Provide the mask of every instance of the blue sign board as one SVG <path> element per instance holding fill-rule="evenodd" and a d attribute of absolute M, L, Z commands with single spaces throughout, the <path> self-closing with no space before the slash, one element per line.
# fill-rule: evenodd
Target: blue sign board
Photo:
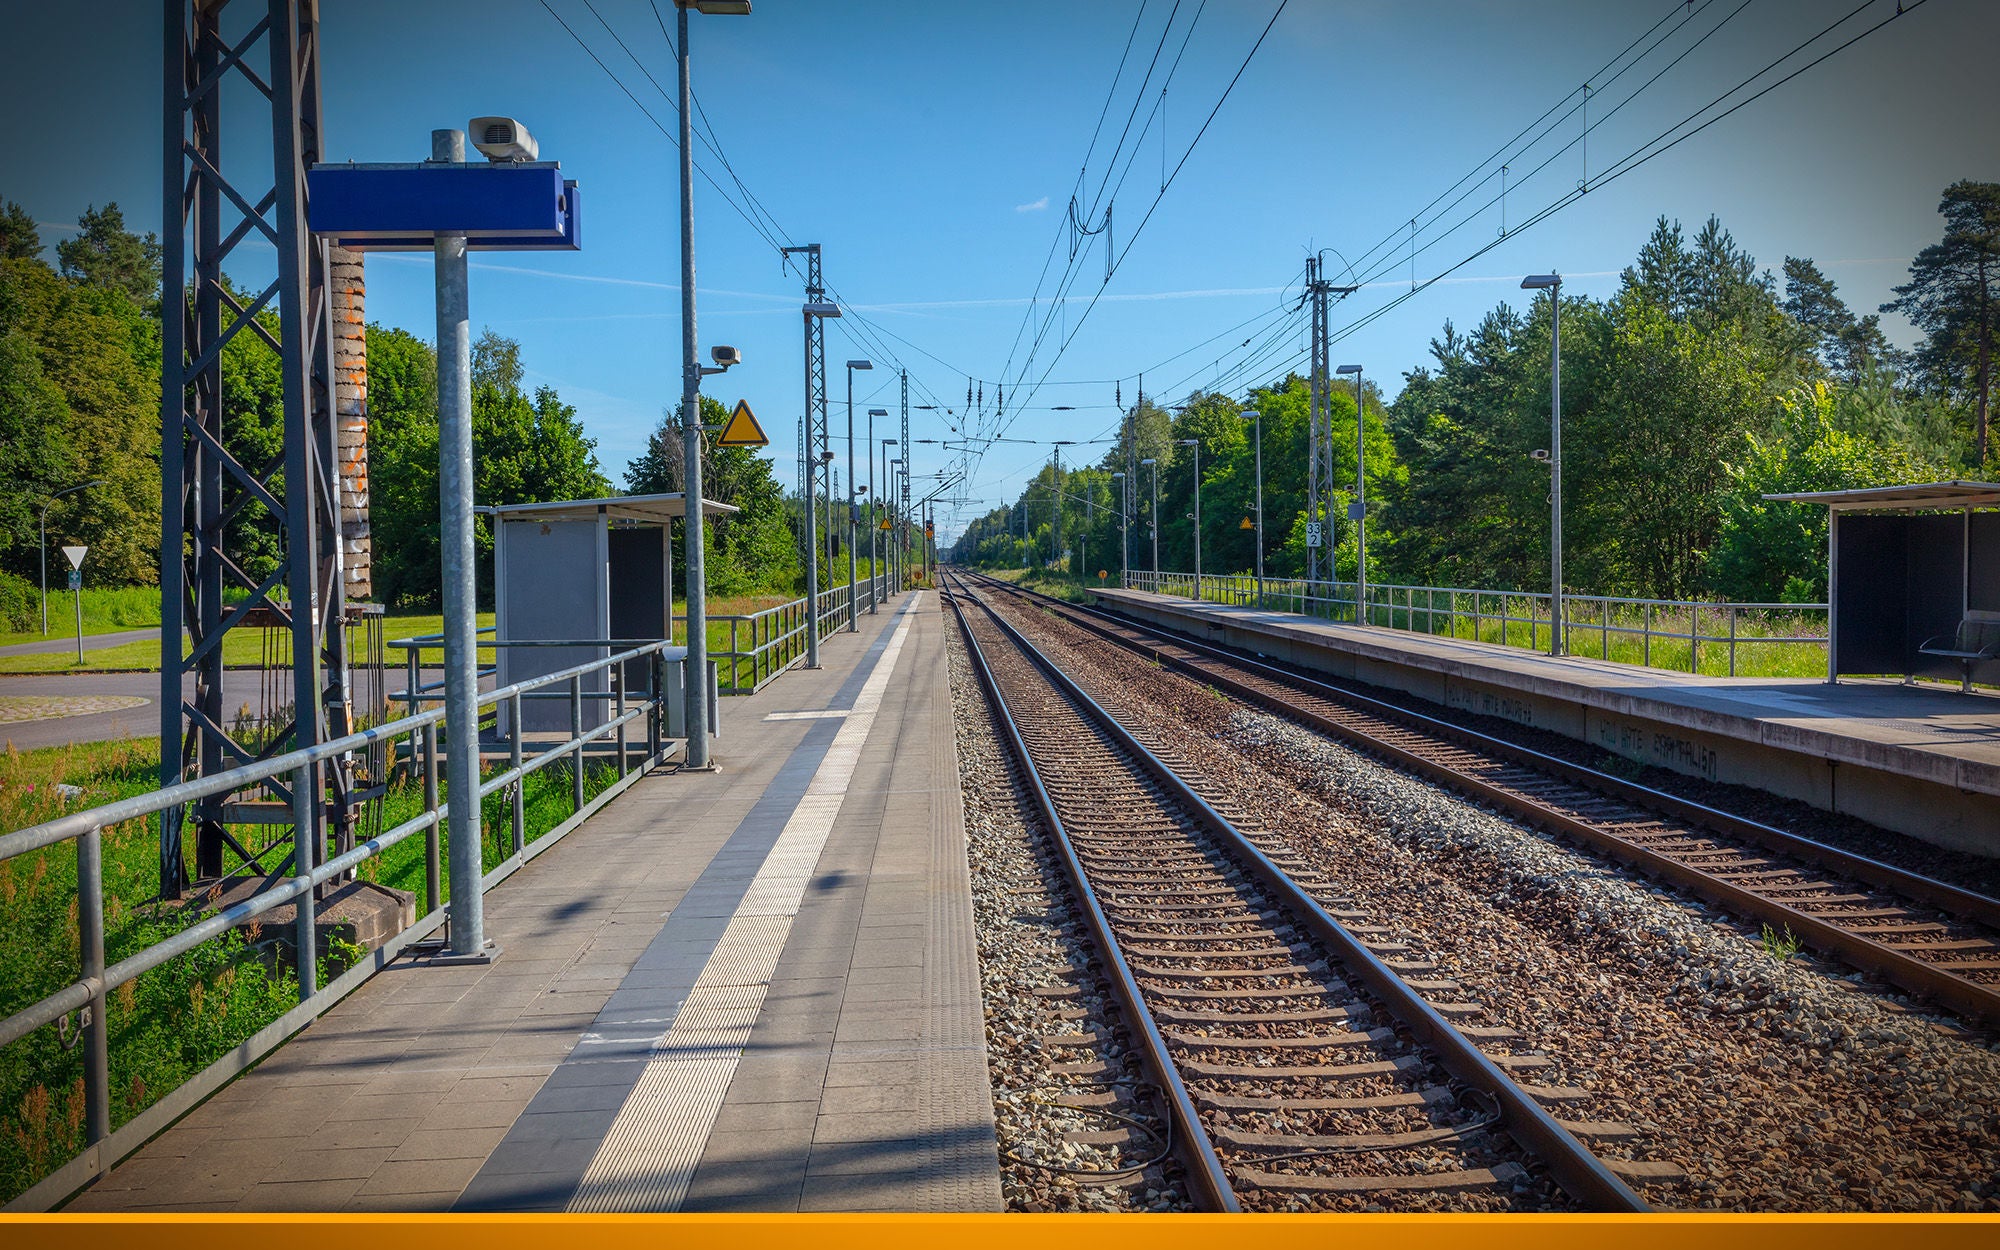
<path fill-rule="evenodd" d="M 580 244 L 577 184 L 563 179 L 558 164 L 542 163 L 489 164 L 317 165 L 308 171 L 308 226 L 314 234 L 333 237 L 340 245 L 358 251 L 429 250 L 438 234 L 466 234 L 468 250 L 579 250 Z"/>

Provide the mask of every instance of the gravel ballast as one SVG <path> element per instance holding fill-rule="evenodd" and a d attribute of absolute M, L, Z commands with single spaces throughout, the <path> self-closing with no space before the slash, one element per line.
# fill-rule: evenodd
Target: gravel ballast
<path fill-rule="evenodd" d="M 1838 965 L 1801 956 L 1782 961 L 1732 919 L 1283 720 L 1238 704 L 999 595 L 994 602 L 1089 687 L 1159 731 L 1174 729 L 1177 752 L 1204 776 L 1206 786 L 1297 846 L 1372 922 L 1390 926 L 1473 993 L 1493 1020 L 1521 1031 L 1557 1063 L 1537 1083 L 1572 1083 L 1594 1091 L 1591 1118 L 1625 1120 L 1641 1132 L 1640 1157 L 1676 1162 L 1689 1174 L 1686 1184 L 1646 1187 L 1656 1205 L 1747 1210 L 2000 1210 L 2000 1060 L 1992 1038 L 1910 1010 L 1895 994 Z"/>

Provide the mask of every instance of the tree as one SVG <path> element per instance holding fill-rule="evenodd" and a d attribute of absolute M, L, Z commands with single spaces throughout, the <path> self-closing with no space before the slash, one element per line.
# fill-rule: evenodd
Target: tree
<path fill-rule="evenodd" d="M 438 432 L 433 389 L 422 377 L 427 365 L 434 375 L 435 359 L 429 346 L 403 332 L 370 327 L 371 511 L 378 596 L 390 604 L 435 602 L 439 593 L 440 550 L 437 531 L 441 508 L 438 487 Z M 482 506 L 599 497 L 611 492 L 595 458 L 595 441 L 586 437 L 573 406 L 563 403 L 554 388 L 540 387 L 531 398 L 509 383 L 509 370 L 501 369 L 473 388 L 474 500 Z M 491 533 L 482 517 L 475 532 L 481 602 L 491 605 Z M 512 377 L 518 378 L 518 345 L 488 332 L 489 360 L 514 361 Z"/>
<path fill-rule="evenodd" d="M 1897 364 L 1897 355 L 1882 332 L 1876 313 L 1857 318 L 1837 293 L 1835 284 L 1809 259 L 1787 256 L 1784 261 L 1785 293 L 1780 306 L 1809 335 L 1820 362 L 1831 372 L 1849 383 L 1873 371 L 1877 364 Z"/>
<path fill-rule="evenodd" d="M 523 375 L 519 342 L 487 328 L 473 344 L 471 352 L 471 376 L 474 387 L 488 387 L 505 392 L 520 392 Z"/>
<path fill-rule="evenodd" d="M 1911 265 L 1911 281 L 1894 289 L 1898 297 L 1880 308 L 1905 315 L 1927 336 L 1914 357 L 1921 376 L 1932 391 L 1961 403 L 1969 401 L 1973 410 L 1974 460 L 1982 469 L 1986 460 L 1995 340 L 2000 333 L 1996 304 L 2000 304 L 2000 183 L 1959 181 L 1946 188 L 1938 209 L 1947 221 L 1944 239 L 1923 249 Z"/>
<path fill-rule="evenodd" d="M 20 205 L 8 199 L 0 209 L 0 258 L 22 260 L 39 260 L 43 247 L 34 218 Z"/>
<path fill-rule="evenodd" d="M 753 448 L 717 446 L 719 431 L 704 432 L 703 488 L 705 500 L 734 506 L 736 513 L 705 522 L 705 571 L 710 592 L 717 595 L 738 595 L 762 591 L 793 592 L 802 578 L 799 549 L 782 488 L 773 476 L 773 462 Z M 626 487 L 636 495 L 684 490 L 684 443 L 678 411 L 667 413 L 644 453 L 627 466 Z M 729 414 L 720 402 L 704 394 L 700 400 L 703 425 L 720 428 Z M 684 543 L 675 547 L 677 569 L 684 567 Z"/>
<path fill-rule="evenodd" d="M 93 204 L 79 218 L 80 232 L 74 237 L 57 243 L 58 262 L 63 275 L 87 284 L 123 290 L 138 305 L 149 308 L 159 297 L 163 253 L 156 235 L 149 233 L 142 238 L 125 230 L 122 211 L 114 200 L 98 210 Z"/>

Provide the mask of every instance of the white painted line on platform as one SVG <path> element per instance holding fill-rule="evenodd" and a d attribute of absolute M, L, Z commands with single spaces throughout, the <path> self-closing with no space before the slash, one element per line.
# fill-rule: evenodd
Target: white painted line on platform
<path fill-rule="evenodd" d="M 647 1066 L 616 1117 L 566 1208 L 571 1211 L 677 1211 L 684 1201 L 717 1116 L 759 1012 L 807 886 L 839 812 L 923 595 L 917 591 L 899 614 L 900 620 L 798 803 L 730 921 L 671 1027 L 655 1044 Z M 781 713 L 766 719 L 809 717 L 813 713 Z"/>
<path fill-rule="evenodd" d="M 843 719 L 851 714 L 850 709 L 823 709 L 817 710 L 775 712 L 762 717 L 763 722 L 835 719 Z"/>

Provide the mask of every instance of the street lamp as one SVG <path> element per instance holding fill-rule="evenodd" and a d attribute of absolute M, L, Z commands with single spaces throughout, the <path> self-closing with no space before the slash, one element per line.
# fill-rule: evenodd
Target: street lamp
<path fill-rule="evenodd" d="M 1256 543 L 1255 568 L 1257 587 L 1258 607 L 1262 608 L 1264 597 L 1264 512 L 1261 433 L 1261 410 L 1247 410 L 1240 415 L 1253 421 L 1255 456 L 1255 539 Z"/>
<path fill-rule="evenodd" d="M 858 568 L 855 548 L 856 536 L 857 506 L 854 501 L 855 492 L 851 491 L 848 514 L 848 553 L 849 575 L 847 606 L 848 632 L 858 632 L 858 611 L 856 601 Z M 872 361 L 864 360 L 847 360 L 847 417 L 848 477 L 851 487 L 855 479 L 852 372 L 859 370 L 873 370 Z"/>
<path fill-rule="evenodd" d="M 838 305 L 827 300 L 804 303 L 802 311 L 806 327 L 805 342 L 805 391 L 808 416 L 806 480 L 803 484 L 804 492 L 807 559 L 807 646 L 806 669 L 819 669 L 819 621 L 817 615 L 819 583 L 819 562 L 816 508 L 816 483 L 824 456 L 831 456 L 830 452 L 815 454 L 811 446 L 810 416 L 812 401 L 813 364 L 811 323 L 813 318 L 837 318 L 842 316 Z"/>
<path fill-rule="evenodd" d="M 874 446 L 874 418 L 888 415 L 888 408 L 869 408 L 868 413 L 868 510 L 868 616 L 876 615 L 876 586 L 882 585 L 882 565 L 876 553 L 876 518 L 882 517 L 882 498 L 874 486 L 874 464 L 876 457 Z"/>
<path fill-rule="evenodd" d="M 888 417 L 887 409 L 871 408 L 868 412 L 869 460 L 869 523 L 871 566 L 871 575 L 869 595 L 869 614 L 878 614 L 878 588 L 881 577 L 881 562 L 877 546 L 877 536 L 884 513 L 883 496 L 877 492 L 875 471 L 877 459 L 886 459 L 887 447 L 895 445 L 896 440 L 890 439 L 880 440 L 882 447 L 877 452 L 873 432 L 873 421 L 876 416 Z M 886 466 L 881 477 L 886 486 L 887 480 Z"/>
<path fill-rule="evenodd" d="M 896 489 L 902 476 L 904 461 L 900 458 L 889 460 L 885 474 L 890 490 L 890 525 L 889 559 L 893 588 L 899 593 L 905 585 L 905 575 L 902 567 L 901 518 L 895 513 Z M 886 445 L 897 446 L 896 440 L 886 440 Z"/>
<path fill-rule="evenodd" d="M 1157 459 L 1148 458 L 1140 461 L 1141 466 L 1151 466 L 1152 503 L 1149 518 L 1149 526 L 1151 533 L 1153 585 L 1154 593 L 1159 593 L 1159 556 L 1158 543 L 1159 533 L 1157 521 L 1158 501 Z"/>
<path fill-rule="evenodd" d="M 691 6 L 706 15 L 748 15 L 750 0 L 676 0 L 678 24 L 681 267 L 683 384 L 682 409 L 685 522 L 685 612 L 688 634 L 684 664 L 687 740 L 685 762 L 691 771 L 710 768 L 709 745 L 704 545 L 701 471 L 703 442 L 699 404 L 700 381 L 705 371 L 697 358 L 696 285 L 694 256 L 690 54 L 688 10 Z M 723 353 L 716 352 L 717 367 L 725 367 Z"/>
<path fill-rule="evenodd" d="M 1112 474 L 1112 479 L 1118 483 L 1120 508 L 1119 512 L 1121 547 L 1121 588 L 1124 588 L 1129 580 L 1129 535 L 1128 530 L 1129 508 L 1129 484 L 1126 472 L 1118 471 Z"/>
<path fill-rule="evenodd" d="M 1201 478 L 1199 466 L 1199 443 L 1196 438 L 1176 440 L 1177 445 L 1193 448 L 1194 510 L 1192 517 L 1194 525 L 1194 596 L 1197 603 L 1202 599 L 1202 584 L 1201 513 L 1200 496 Z"/>
<path fill-rule="evenodd" d="M 1562 494 L 1560 396 L 1560 300 L 1561 278 L 1558 273 L 1526 276 L 1521 283 L 1521 290 L 1550 290 L 1552 303 L 1552 325 L 1551 444 L 1547 463 L 1552 474 L 1551 495 L 1551 627 L 1550 656 L 1563 655 L 1562 612 Z"/>
<path fill-rule="evenodd" d="M 1335 372 L 1341 375 L 1352 375 L 1357 411 L 1357 484 L 1354 503 L 1350 507 L 1350 517 L 1357 523 L 1357 561 L 1356 624 L 1365 623 L 1366 585 L 1366 540 L 1365 527 L 1366 507 L 1365 484 L 1365 415 L 1363 406 L 1362 365 L 1340 365 Z"/>
<path fill-rule="evenodd" d="M 66 495 L 104 484 L 104 479 L 96 479 L 64 489 L 49 496 L 40 508 L 40 530 L 39 549 L 41 565 L 41 599 L 42 637 L 48 637 L 48 627 L 46 602 L 47 598 L 46 519 L 48 511 L 56 500 Z"/>

